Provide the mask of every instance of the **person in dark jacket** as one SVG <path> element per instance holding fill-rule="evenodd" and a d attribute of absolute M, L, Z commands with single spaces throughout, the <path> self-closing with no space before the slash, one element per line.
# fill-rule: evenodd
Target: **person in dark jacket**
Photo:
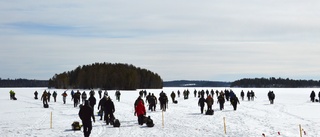
<path fill-rule="evenodd" d="M 85 91 L 84 90 L 81 96 L 82 100 L 82 102 L 83 104 L 86 99 L 87 101 L 87 95 Z"/>
<path fill-rule="evenodd" d="M 255 96 L 255 92 L 254 94 L 253 90 L 251 90 L 251 95 L 250 93 L 251 97 L 251 100 L 254 101 Z"/>
<path fill-rule="evenodd" d="M 74 98 L 74 94 L 75 94 L 73 90 L 72 90 L 70 94 L 71 96 L 71 102 Z"/>
<path fill-rule="evenodd" d="M 199 105 L 200 107 L 201 114 L 203 114 L 204 106 L 206 101 L 202 95 L 199 99 L 198 103 L 198 107 Z"/>
<path fill-rule="evenodd" d="M 166 111 L 166 110 L 168 107 L 168 98 L 166 94 L 164 93 L 162 93 L 159 98 L 158 101 L 159 99 L 160 105 L 160 109 L 164 111 Z"/>
<path fill-rule="evenodd" d="M 98 91 L 99 97 L 101 99 L 102 90 L 100 90 Z"/>
<path fill-rule="evenodd" d="M 241 104 L 240 103 L 237 97 L 237 96 L 233 96 L 235 97 L 230 98 L 230 101 L 235 111 L 237 108 L 237 104 Z"/>
<path fill-rule="evenodd" d="M 47 99 L 49 103 L 50 101 L 51 94 L 49 90 L 47 93 L 48 98 L 47 96 Z"/>
<path fill-rule="evenodd" d="M 55 90 L 52 95 L 54 99 L 54 102 L 56 102 L 56 100 L 57 94 Z"/>
<path fill-rule="evenodd" d="M 116 101 L 117 99 L 119 103 L 120 99 L 121 94 L 119 90 L 117 90 L 115 94 L 116 96 Z"/>
<path fill-rule="evenodd" d="M 43 105 L 47 105 L 48 103 L 48 93 L 45 91 L 47 90 L 45 90 L 42 95 L 41 98 L 42 102 L 43 100 Z"/>
<path fill-rule="evenodd" d="M 38 99 L 38 92 L 36 90 L 34 93 L 35 96 L 34 99 Z"/>
<path fill-rule="evenodd" d="M 106 117 L 103 117 L 104 115 L 104 109 L 105 111 L 104 106 L 105 102 L 106 104 L 107 97 L 105 96 L 102 97 L 104 98 L 101 98 L 99 102 L 97 110 L 98 109 L 99 110 L 100 120 L 103 120 L 101 119 Z"/>
<path fill-rule="evenodd" d="M 78 114 L 81 120 L 82 120 L 83 128 L 84 137 L 89 137 L 92 129 L 92 124 L 91 117 L 94 123 L 95 122 L 95 118 L 91 107 L 88 100 L 86 100 L 83 107 L 81 107 L 79 112 Z"/>
<path fill-rule="evenodd" d="M 176 95 L 173 90 L 171 94 L 172 102 L 176 101 L 175 100 Z"/>
<path fill-rule="evenodd" d="M 241 94 L 241 98 L 243 102 L 244 100 L 244 95 L 245 95 L 243 90 L 242 89 L 240 96 Z"/>
<path fill-rule="evenodd" d="M 275 95 L 273 92 L 274 91 L 269 91 L 268 96 L 270 103 L 271 104 L 273 104 L 274 103 Z"/>
<path fill-rule="evenodd" d="M 225 97 L 228 102 L 230 98 L 230 94 L 229 90 L 225 90 Z"/>
<path fill-rule="evenodd" d="M 65 90 L 63 94 L 62 92 L 63 100 L 64 105 L 66 102 L 66 100 L 67 94 Z"/>
<path fill-rule="evenodd" d="M 315 96 L 316 96 L 314 91 L 312 91 L 310 95 L 311 101 L 314 102 L 315 100 Z"/>
<path fill-rule="evenodd" d="M 207 107 L 208 107 L 207 110 L 212 110 L 212 106 L 214 101 L 212 97 L 211 96 L 210 94 L 206 99 Z"/>
<path fill-rule="evenodd" d="M 218 97 L 218 101 L 220 108 L 220 110 L 223 110 L 224 108 L 225 98 L 224 100 L 224 95 L 220 94 Z"/>
<path fill-rule="evenodd" d="M 94 107 L 96 103 L 96 98 L 94 97 L 94 93 L 90 93 L 90 95 L 89 99 L 88 99 L 93 112 L 94 114 Z"/>
<path fill-rule="evenodd" d="M 109 122 L 112 126 L 113 124 L 114 117 L 113 113 L 115 112 L 115 107 L 113 102 L 110 97 L 107 97 L 107 99 L 104 106 L 105 111 L 105 115 L 106 125 L 109 125 Z"/>
<path fill-rule="evenodd" d="M 248 101 L 250 101 L 251 96 L 251 92 L 249 91 L 248 90 L 247 95 Z"/>
<path fill-rule="evenodd" d="M 81 94 L 79 90 L 75 93 L 74 94 L 74 100 L 73 98 L 74 102 L 74 107 L 77 107 L 80 102 L 80 100 Z"/>
<path fill-rule="evenodd" d="M 136 107 L 135 108 L 135 114 L 133 115 L 137 115 L 138 119 L 138 123 L 139 125 L 143 125 L 143 119 L 145 114 L 146 116 L 146 110 L 142 100 L 139 100 L 139 101 Z"/>

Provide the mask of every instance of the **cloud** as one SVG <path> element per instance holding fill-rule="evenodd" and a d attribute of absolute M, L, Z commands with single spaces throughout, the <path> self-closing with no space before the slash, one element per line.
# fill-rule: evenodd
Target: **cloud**
<path fill-rule="evenodd" d="M 281 1 L 274 0 L 262 1 L 251 0 L 237 1 L 221 1 L 213 0 L 197 1 L 183 0 L 171 1 L 167 0 L 161 1 L 149 1 L 145 0 L 131 1 L 120 0 L 116 1 L 103 0 L 91 1 L 80 0 L 76 1 L 41 1 L 27 0 L 22 2 L 6 1 L 0 1 L 0 17 L 4 20 L 0 20 L 0 63 L 4 64 L 0 70 L 0 78 L 18 78 L 22 77 L 31 78 L 48 79 L 57 73 L 74 69 L 79 65 L 90 64 L 96 62 L 126 63 L 151 70 L 160 74 L 164 80 L 185 79 L 223 80 L 231 81 L 244 77 L 276 77 L 280 76 L 294 78 L 317 78 L 320 67 L 318 61 L 320 49 L 318 45 L 320 34 L 320 23 L 318 6 L 320 2 L 314 0 L 310 1 L 287 0 Z"/>

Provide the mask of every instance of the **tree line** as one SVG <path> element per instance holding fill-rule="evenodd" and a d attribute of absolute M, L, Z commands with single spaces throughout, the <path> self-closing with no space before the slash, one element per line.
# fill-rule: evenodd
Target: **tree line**
<path fill-rule="evenodd" d="M 122 90 L 125 89 L 141 89 L 152 88 L 154 89 L 163 87 L 163 81 L 159 75 L 146 69 L 142 69 L 138 67 L 132 65 L 117 63 L 114 64 L 110 63 L 93 63 L 95 64 L 79 66 L 76 69 L 58 74 L 55 74 L 49 81 L 49 87 L 60 88 L 73 88 L 90 89 L 94 88 L 109 89 L 109 90 L 116 89 Z"/>
<path fill-rule="evenodd" d="M 0 87 L 47 87 L 48 85 L 48 80 L 36 80 L 20 79 L 22 78 L 18 79 L 1 79 L 0 77 Z"/>
<path fill-rule="evenodd" d="M 286 79 L 282 78 L 276 78 L 272 77 L 270 78 L 246 78 L 238 80 L 235 81 L 231 83 L 231 87 L 280 87 L 289 88 L 306 87 L 320 87 L 320 81 L 310 80 L 295 80 L 287 78 Z"/>

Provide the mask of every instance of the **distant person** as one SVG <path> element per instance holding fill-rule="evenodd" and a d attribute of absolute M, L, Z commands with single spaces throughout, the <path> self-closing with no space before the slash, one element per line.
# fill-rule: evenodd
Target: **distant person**
<path fill-rule="evenodd" d="M 75 94 L 73 90 L 72 89 L 71 94 L 70 92 L 72 99 L 71 97 L 71 102 L 74 98 L 74 94 Z"/>
<path fill-rule="evenodd" d="M 218 97 L 218 101 L 220 108 L 220 110 L 223 110 L 224 109 L 224 105 L 225 101 L 224 97 L 221 93 Z"/>
<path fill-rule="evenodd" d="M 87 95 L 85 91 L 84 90 L 81 96 L 82 100 L 82 102 L 83 104 L 86 99 L 87 101 Z"/>
<path fill-rule="evenodd" d="M 217 98 L 219 95 L 219 91 L 217 90 L 215 91 Z"/>
<path fill-rule="evenodd" d="M 51 94 L 49 90 L 47 93 L 47 99 L 49 103 L 50 101 Z"/>
<path fill-rule="evenodd" d="M 45 90 L 42 95 L 41 98 L 41 99 L 43 102 L 44 107 L 46 105 L 48 105 L 48 93 L 45 91 L 47 90 Z"/>
<path fill-rule="evenodd" d="M 212 97 L 210 96 L 212 95 L 208 95 L 206 99 L 207 106 L 207 110 L 212 110 L 212 106 L 214 101 Z"/>
<path fill-rule="evenodd" d="M 230 98 L 230 94 L 229 90 L 225 90 L 225 97 L 228 102 Z"/>
<path fill-rule="evenodd" d="M 199 105 L 200 107 L 201 114 L 203 114 L 204 106 L 206 101 L 202 95 L 199 99 L 198 103 L 198 107 Z"/>
<path fill-rule="evenodd" d="M 316 96 L 314 91 L 312 91 L 310 95 L 311 101 L 314 102 L 315 100 L 315 96 Z"/>
<path fill-rule="evenodd" d="M 195 88 L 194 92 L 194 96 L 195 98 L 197 94 L 197 90 Z"/>
<path fill-rule="evenodd" d="M 244 95 L 245 95 L 243 90 L 242 89 L 240 96 L 241 94 L 241 98 L 243 102 L 244 100 Z"/>
<path fill-rule="evenodd" d="M 34 93 L 35 98 L 34 96 L 34 99 L 38 99 L 38 92 L 36 90 Z"/>
<path fill-rule="evenodd" d="M 212 97 L 214 97 L 214 90 L 212 88 L 211 91 L 210 90 Z"/>
<path fill-rule="evenodd" d="M 78 114 L 81 120 L 82 120 L 83 128 L 84 137 L 89 137 L 91 133 L 92 128 L 92 124 L 91 117 L 94 123 L 95 122 L 95 118 L 91 107 L 88 100 L 86 100 L 83 107 L 81 107 L 79 112 Z"/>
<path fill-rule="evenodd" d="M 121 94 L 119 90 L 117 90 L 115 94 L 116 96 L 116 101 L 117 99 L 119 103 L 120 99 Z"/>
<path fill-rule="evenodd" d="M 270 104 L 273 104 L 274 103 L 275 95 L 273 92 L 274 91 L 269 91 L 268 96 L 268 98 L 270 102 Z"/>
<path fill-rule="evenodd" d="M 15 93 L 13 90 L 10 90 L 9 95 L 10 93 L 10 100 L 16 100 Z"/>
<path fill-rule="evenodd" d="M 249 91 L 248 90 L 247 95 L 248 101 L 250 101 L 251 96 L 251 92 Z"/>
<path fill-rule="evenodd" d="M 152 92 L 151 96 L 150 93 L 149 94 L 146 98 L 149 105 L 149 110 L 151 111 L 155 111 L 156 109 L 157 99 Z"/>
<path fill-rule="evenodd" d="M 101 99 L 102 90 L 100 90 L 98 91 L 99 97 Z"/>
<path fill-rule="evenodd" d="M 63 103 L 66 104 L 66 100 L 67 94 L 65 90 L 63 94 L 62 92 L 63 99 Z"/>
<path fill-rule="evenodd" d="M 174 104 L 176 95 L 174 92 L 175 91 L 172 91 L 171 96 L 172 101 Z"/>
<path fill-rule="evenodd" d="M 90 92 L 90 96 L 88 100 L 89 100 L 90 105 L 92 108 L 94 114 L 94 107 L 96 103 L 96 98 L 94 97 L 94 93 L 92 92 Z"/>
<path fill-rule="evenodd" d="M 160 105 L 160 109 L 164 111 L 166 111 L 167 107 L 168 108 L 167 104 L 168 106 L 168 98 L 166 94 L 167 93 L 162 92 L 162 95 L 161 93 L 159 99 Z"/>
<path fill-rule="evenodd" d="M 106 91 L 105 89 L 104 96 L 108 96 L 108 94 L 107 89 Z"/>
<path fill-rule="evenodd" d="M 55 90 L 52 95 L 54 99 L 54 102 L 56 102 L 56 100 L 57 94 Z"/>
<path fill-rule="evenodd" d="M 77 107 L 80 102 L 80 98 L 81 94 L 79 90 L 75 93 L 74 94 L 74 100 L 73 98 L 74 103 L 74 107 Z"/>
<path fill-rule="evenodd" d="M 254 94 L 253 90 L 251 90 L 251 95 L 250 93 L 251 97 L 251 100 L 254 101 L 255 96 L 255 92 Z"/>
<path fill-rule="evenodd" d="M 179 98 L 180 98 L 180 91 L 178 89 L 177 93 Z M 320 93 L 320 92 L 319 91 L 319 93 Z"/>
<path fill-rule="evenodd" d="M 241 104 L 240 103 L 237 96 L 235 96 L 231 98 L 230 99 L 231 104 L 236 112 L 237 109 L 237 104 Z"/>

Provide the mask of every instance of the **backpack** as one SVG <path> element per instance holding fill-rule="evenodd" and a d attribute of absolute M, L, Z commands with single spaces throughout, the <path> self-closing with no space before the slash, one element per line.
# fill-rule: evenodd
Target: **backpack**
<path fill-rule="evenodd" d="M 146 121 L 147 128 L 148 127 L 153 127 L 154 125 L 153 121 L 150 117 L 149 115 Z"/>
<path fill-rule="evenodd" d="M 120 121 L 117 119 L 115 119 L 113 125 L 113 127 L 120 127 Z"/>
<path fill-rule="evenodd" d="M 80 122 L 76 121 L 74 121 L 71 126 L 72 126 L 72 130 L 81 130 L 82 125 L 80 125 Z"/>

